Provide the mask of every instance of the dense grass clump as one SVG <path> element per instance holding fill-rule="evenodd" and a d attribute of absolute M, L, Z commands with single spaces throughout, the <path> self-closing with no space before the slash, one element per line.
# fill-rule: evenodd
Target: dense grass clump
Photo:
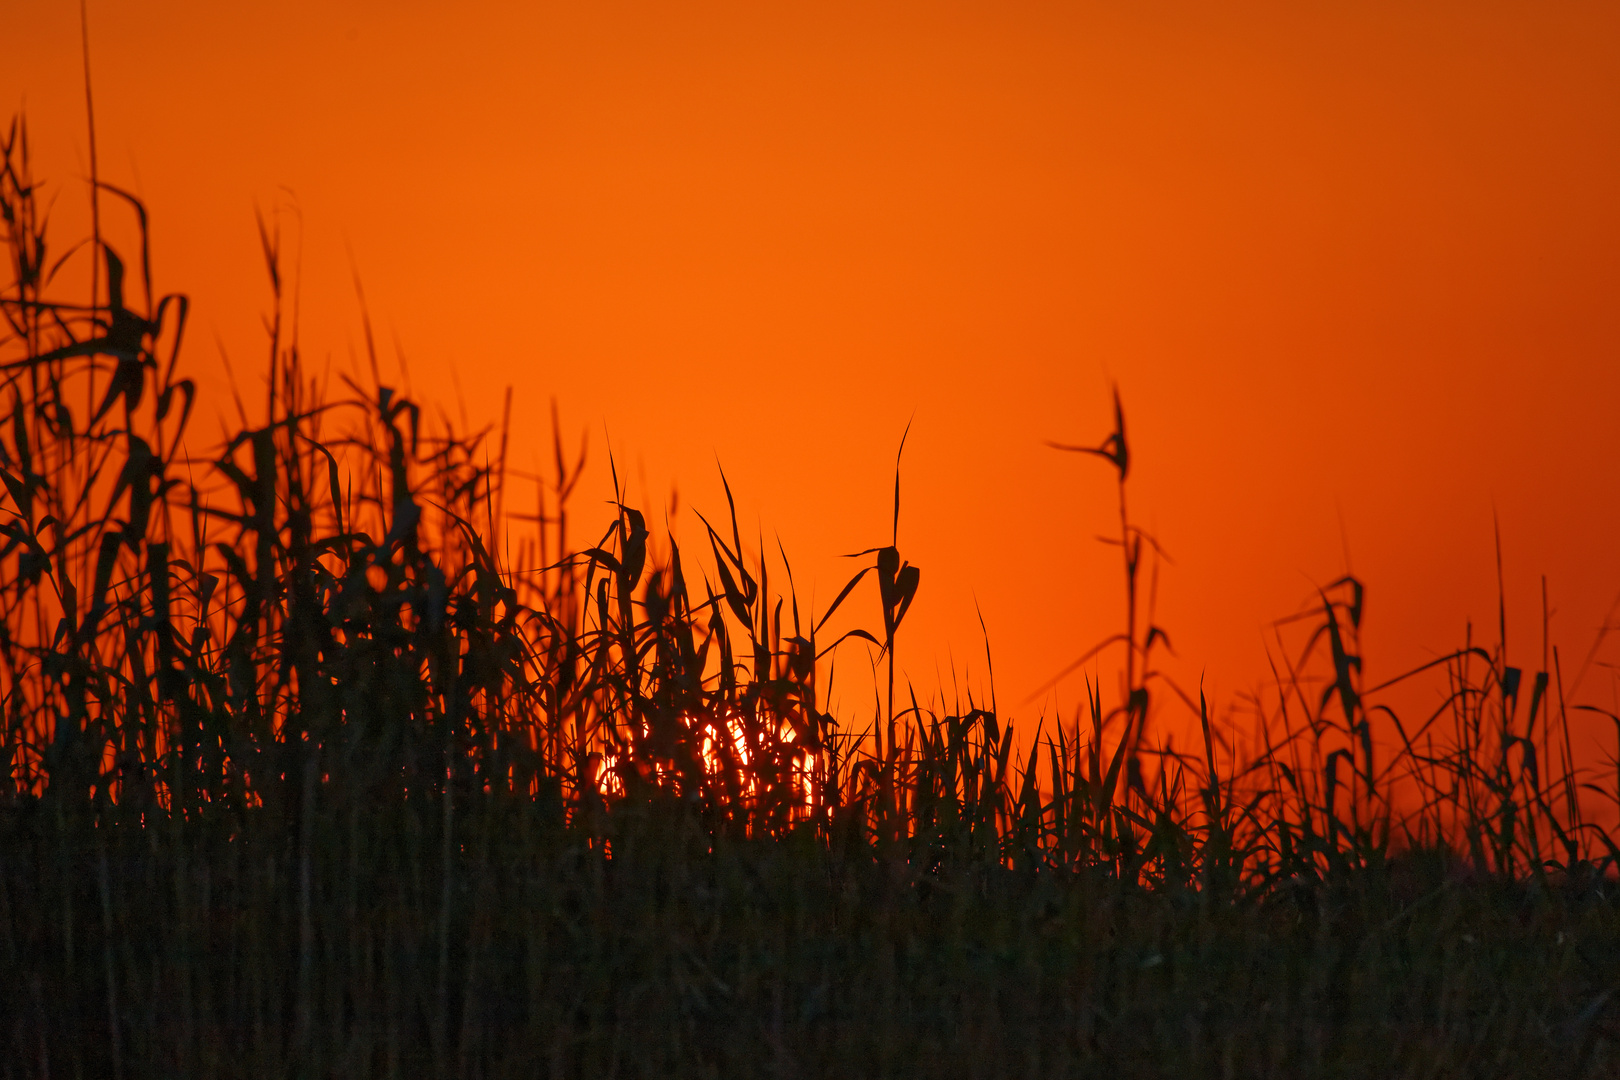
<path fill-rule="evenodd" d="M 1275 693 L 1222 720 L 1154 667 L 1153 544 L 1126 513 L 1129 455 L 1123 410 L 1096 455 L 1117 473 L 1127 625 L 1098 648 L 1120 657 L 1117 692 L 1090 685 L 1084 712 L 1018 736 L 994 700 L 932 705 L 895 681 L 894 648 L 921 581 L 893 532 L 824 612 L 801 610 L 785 558 L 745 550 L 732 508 L 695 560 L 616 492 L 610 524 L 593 544 L 572 541 L 567 510 L 584 461 L 557 445 L 553 473 L 532 478 L 507 467 L 507 425 L 467 434 L 373 377 L 333 389 L 309 375 L 281 318 L 282 266 L 276 230 L 260 223 L 273 295 L 265 411 L 200 455 L 193 386 L 176 374 L 188 306 L 155 294 L 145 253 L 133 271 L 99 234 L 59 259 L 49 243 L 20 123 L 4 142 L 0 197 L 12 274 L 0 297 L 9 330 L 0 359 L 0 1007 L 0 1072 L 6 1076 L 827 1075 L 1359 1075 L 1612 1075 L 1616 1070 L 1617 848 L 1584 808 L 1620 792 L 1575 762 L 1556 652 L 1528 681 L 1503 653 L 1471 643 L 1433 665 L 1450 687 L 1438 712 L 1408 723 L 1360 680 L 1361 582 L 1340 580 L 1280 628 Z M 871 648 L 883 664 L 869 717 L 835 716 L 821 682 L 840 648 Z M 1154 719 L 1185 706 L 1202 741 L 1181 753 Z M 90 303 L 67 303 L 52 283 L 63 264 L 90 271 Z M 103 183 L 97 197 L 129 210 L 146 238 L 140 203 Z"/>

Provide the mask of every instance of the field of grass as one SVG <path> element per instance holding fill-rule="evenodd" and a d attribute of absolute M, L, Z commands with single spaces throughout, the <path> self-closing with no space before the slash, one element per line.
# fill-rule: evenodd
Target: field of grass
<path fill-rule="evenodd" d="M 186 430 L 198 402 L 177 371 L 187 302 L 154 293 L 144 251 L 117 252 L 100 238 L 60 252 L 48 233 L 18 124 L 1 147 L 0 196 L 9 261 L 0 361 L 0 709 L 0 1076 L 56 1076 L 1611 1076 L 1620 1074 L 1620 925 L 1614 840 L 1590 812 L 1620 799 L 1614 767 L 1574 760 L 1558 653 L 1529 674 L 1472 640 L 1432 666 L 1450 692 L 1432 716 L 1398 716 L 1360 679 L 1361 582 L 1337 581 L 1291 622 L 1273 690 L 1240 726 L 1155 669 L 1151 542 L 1129 518 L 1125 413 L 1085 464 L 1117 473 L 1126 626 L 1100 646 L 1118 685 L 1090 685 L 1083 713 L 1015 725 L 991 700 L 918 699 L 892 663 L 921 576 L 892 542 L 875 546 L 827 610 L 802 610 L 784 553 L 746 550 L 732 513 L 707 518 L 704 551 L 682 551 L 625 501 L 601 536 L 573 537 L 567 510 L 582 464 L 558 439 L 553 473 L 535 478 L 507 468 L 507 424 L 465 433 L 383 383 L 313 379 L 283 318 L 280 242 L 263 227 L 271 290 L 268 401 L 220 444 Z M 864 715 L 833 715 L 827 684 L 840 655 L 869 651 L 879 662 Z M 66 300 L 53 282 L 61 259 L 92 276 L 90 297 Z M 1178 751 L 1154 720 L 1185 709 L 1201 739 Z M 137 200 L 103 184 L 97 219 L 117 213 L 147 226 Z"/>

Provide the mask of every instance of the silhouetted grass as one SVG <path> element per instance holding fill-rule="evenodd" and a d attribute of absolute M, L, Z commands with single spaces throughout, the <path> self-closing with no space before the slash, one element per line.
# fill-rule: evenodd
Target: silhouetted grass
<path fill-rule="evenodd" d="M 0 1016 L 0 1071 L 9 1076 L 963 1075 L 1614 1075 L 1619 951 L 1612 837 L 1583 818 L 1582 795 L 1619 799 L 1611 777 L 1577 768 L 1556 655 L 1528 680 L 1496 650 L 1471 643 L 1435 664 L 1451 688 L 1442 710 L 1407 722 L 1360 680 L 1361 582 L 1345 577 L 1278 629 L 1276 688 L 1240 727 L 1155 669 L 1154 544 L 1128 516 L 1125 415 L 1095 450 L 1116 472 L 1128 625 L 1098 648 L 1120 656 L 1118 691 L 1088 684 L 1087 709 L 1018 737 L 994 700 L 931 706 L 895 684 L 894 651 L 921 577 L 898 550 L 899 472 L 892 531 L 824 612 L 801 610 L 784 557 L 745 550 L 732 507 L 694 559 L 623 500 L 595 544 L 571 539 L 567 507 L 584 463 L 556 441 L 554 472 L 540 479 L 507 468 L 507 427 L 463 434 L 374 377 L 327 396 L 282 326 L 280 241 L 261 223 L 273 294 L 266 412 L 199 457 L 192 386 L 175 375 L 187 303 L 154 294 L 145 254 L 134 272 L 98 237 L 79 252 L 106 280 L 90 304 L 62 303 L 21 125 L 11 127 L 0 182 L 12 277 L 0 301 L 11 330 L 0 395 L 0 705 Z M 886 660 L 869 720 L 835 719 L 819 680 L 851 637 Z M 1199 723 L 1200 745 L 1181 753 L 1152 721 L 1181 706 Z M 831 636 L 829 619 L 864 612 L 874 628 Z M 104 184 L 140 221 L 140 203 Z"/>

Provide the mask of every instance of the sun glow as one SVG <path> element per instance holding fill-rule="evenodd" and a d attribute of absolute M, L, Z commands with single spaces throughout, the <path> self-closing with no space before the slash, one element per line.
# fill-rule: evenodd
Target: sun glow
<path fill-rule="evenodd" d="M 814 750 L 802 744 L 793 723 L 761 713 L 751 725 L 740 716 L 704 717 L 687 714 L 680 719 L 687 746 L 695 745 L 701 788 L 723 790 L 746 805 L 759 805 L 762 801 L 786 798 L 796 820 L 805 817 L 817 803 L 823 764 Z M 680 752 L 661 757 L 650 750 L 654 742 L 650 728 L 643 727 L 628 747 L 591 754 L 588 769 L 597 792 L 607 801 L 624 797 L 628 792 L 627 780 L 685 796 L 692 787 L 680 765 Z"/>

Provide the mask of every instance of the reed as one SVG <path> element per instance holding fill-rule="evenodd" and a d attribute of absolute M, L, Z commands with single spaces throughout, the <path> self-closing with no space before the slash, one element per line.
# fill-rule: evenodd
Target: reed
<path fill-rule="evenodd" d="M 1614 838 L 1586 814 L 1594 796 L 1620 802 L 1619 780 L 1576 762 L 1557 652 L 1531 677 L 1474 641 L 1431 665 L 1450 691 L 1432 717 L 1403 718 L 1360 679 L 1362 583 L 1344 577 L 1276 626 L 1276 684 L 1224 718 L 1156 668 L 1155 543 L 1128 515 L 1125 410 L 1095 455 L 1116 470 L 1127 625 L 1076 663 L 1119 657 L 1118 692 L 1091 683 L 1079 716 L 1043 718 L 1022 737 L 993 700 L 928 704 L 895 683 L 894 655 L 921 576 L 899 551 L 899 465 L 892 528 L 823 612 L 801 609 L 785 554 L 745 547 L 731 500 L 695 557 L 652 529 L 615 483 L 614 513 L 595 543 L 574 540 L 569 509 L 585 456 L 566 452 L 554 408 L 554 470 L 534 477 L 507 466 L 507 424 L 466 433 L 373 375 L 332 390 L 311 376 L 281 315 L 286 284 L 276 227 L 260 222 L 271 293 L 265 410 L 198 457 L 194 386 L 177 375 L 188 304 L 153 290 L 140 201 L 103 183 L 104 211 L 133 214 L 143 247 L 134 269 L 100 237 L 56 256 L 18 120 L 1 146 L 0 201 L 11 264 L 0 394 L 0 706 L 0 1004 L 3 1075 L 1080 1075 L 1106 1067 L 1149 1076 L 1184 1068 L 1230 1075 L 1550 1074 L 1599 1077 L 1616 1069 Z M 848 648 L 874 649 L 885 667 L 869 718 L 835 717 L 822 678 Z M 75 258 L 96 266 L 89 303 L 62 300 L 54 276 Z M 1196 720 L 1200 746 L 1177 751 L 1159 720 L 1180 707 Z M 835 614 L 871 625 L 832 636 Z"/>

